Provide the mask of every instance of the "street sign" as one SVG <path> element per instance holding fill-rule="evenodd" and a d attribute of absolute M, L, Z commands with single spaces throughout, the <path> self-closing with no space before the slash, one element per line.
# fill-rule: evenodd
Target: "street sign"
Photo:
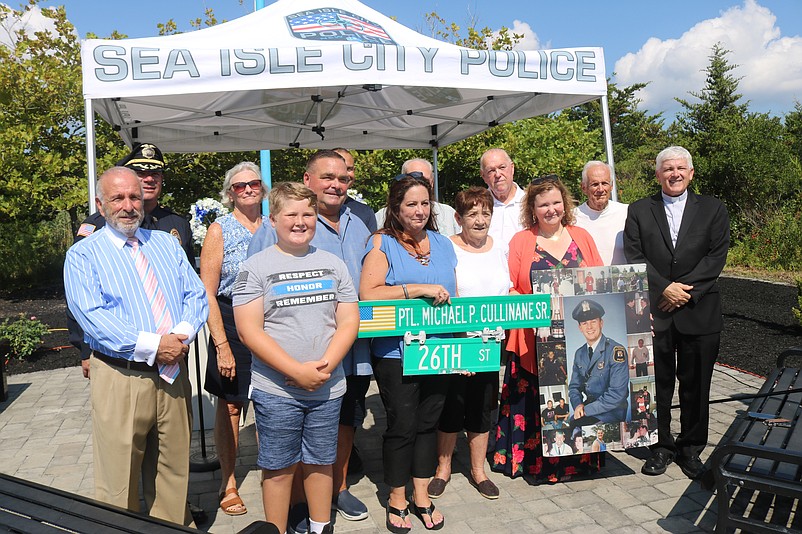
<path fill-rule="evenodd" d="M 551 323 L 550 295 L 516 295 L 485 297 L 459 297 L 451 299 L 451 303 L 433 306 L 430 299 L 387 300 L 381 301 L 359 301 L 360 319 L 359 338 L 402 336 L 408 332 L 416 333 L 423 332 L 430 334 L 439 333 L 454 333 L 480 331 L 486 327 L 494 330 L 499 327 L 503 329 L 548 327 Z"/>
<path fill-rule="evenodd" d="M 408 345 L 403 345 L 403 375 L 427 375 L 457 373 L 461 371 L 479 372 L 492 371 L 498 372 L 500 365 L 500 354 L 501 342 L 493 339 L 486 341 L 480 338 L 449 338 L 427 339 L 423 344 L 415 341 Z"/>

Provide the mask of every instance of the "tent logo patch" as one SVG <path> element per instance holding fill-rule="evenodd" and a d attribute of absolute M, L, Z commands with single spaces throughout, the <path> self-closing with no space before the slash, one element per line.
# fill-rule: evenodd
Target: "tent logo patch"
<path fill-rule="evenodd" d="M 337 8 L 317 8 L 311 10 L 295 13 L 285 17 L 292 35 L 300 39 L 323 41 L 345 41 L 391 45 L 395 45 L 395 42 L 380 25 L 353 13 Z"/>

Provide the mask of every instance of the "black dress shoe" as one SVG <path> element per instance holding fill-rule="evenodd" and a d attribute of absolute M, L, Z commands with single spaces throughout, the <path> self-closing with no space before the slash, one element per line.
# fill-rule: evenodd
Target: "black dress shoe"
<path fill-rule="evenodd" d="M 700 480 L 706 471 L 704 464 L 701 461 L 698 455 L 691 455 L 689 456 L 681 455 L 676 458 L 676 463 L 687 477 L 692 480 Z"/>
<path fill-rule="evenodd" d="M 668 466 L 675 458 L 671 452 L 664 450 L 656 450 L 653 454 L 645 463 L 640 471 L 646 475 L 654 476 L 664 474 Z"/>

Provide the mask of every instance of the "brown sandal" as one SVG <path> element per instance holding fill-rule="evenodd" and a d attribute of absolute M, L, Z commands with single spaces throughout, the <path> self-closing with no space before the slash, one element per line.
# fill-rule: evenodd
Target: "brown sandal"
<path fill-rule="evenodd" d="M 247 509 L 240 497 L 236 488 L 229 488 L 229 489 L 219 494 L 220 508 L 226 515 L 233 516 L 239 516 L 247 513 Z M 239 509 L 235 508 L 239 505 Z"/>

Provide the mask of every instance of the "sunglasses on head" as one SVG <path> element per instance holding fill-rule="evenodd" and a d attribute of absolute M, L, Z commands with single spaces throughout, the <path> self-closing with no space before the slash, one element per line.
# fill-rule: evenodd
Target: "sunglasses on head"
<path fill-rule="evenodd" d="M 261 190 L 262 184 L 262 180 L 253 180 L 248 182 L 239 182 L 231 184 L 231 188 L 234 192 L 238 194 L 243 192 L 249 186 L 252 190 L 257 191 Z"/>
<path fill-rule="evenodd" d="M 394 181 L 400 181 L 408 177 L 416 180 L 426 185 L 429 185 L 429 181 L 426 178 L 422 172 L 416 171 L 412 171 L 414 172 L 404 173 L 400 174 L 394 177 Z"/>
<path fill-rule="evenodd" d="M 559 183 L 559 177 L 554 174 L 549 174 L 534 179 L 529 183 L 532 185 L 539 185 L 543 183 Z"/>

